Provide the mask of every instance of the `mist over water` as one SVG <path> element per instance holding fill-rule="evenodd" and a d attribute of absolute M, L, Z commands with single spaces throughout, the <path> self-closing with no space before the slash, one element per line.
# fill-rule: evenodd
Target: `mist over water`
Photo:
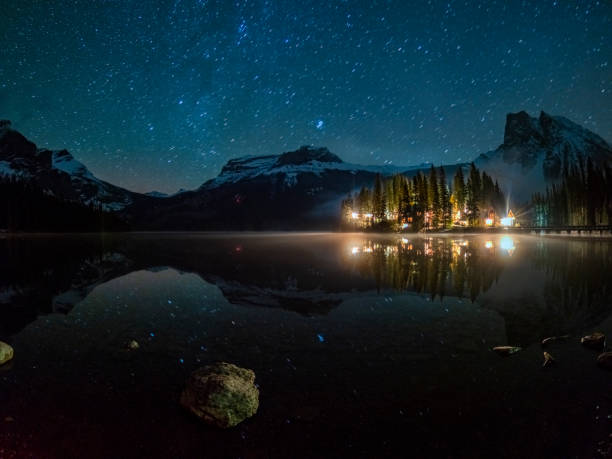
<path fill-rule="evenodd" d="M 612 401 L 606 396 L 610 375 L 595 366 L 595 354 L 579 345 L 579 337 L 594 330 L 612 333 L 611 241 L 506 235 L 424 237 L 409 235 L 290 233 L 241 234 L 144 234 L 103 236 L 29 236 L 0 238 L 0 338 L 15 347 L 15 361 L 0 370 L 0 419 L 15 418 L 0 431 L 1 444 L 16 452 L 82 455 L 86 449 L 107 456 L 119 448 L 127 454 L 289 457 L 296 450 L 318 457 L 356 451 L 356 455 L 394 455 L 408 439 L 415 454 L 496 457 L 542 457 L 568 453 L 589 456 L 611 425 Z M 199 367 L 222 359 L 255 370 L 262 394 L 259 414 L 231 431 L 219 431 L 202 425 L 182 411 L 176 402 L 189 373 Z M 554 368 L 542 369 L 542 338 L 568 334 L 572 337 L 550 349 L 558 362 Z M 493 345 L 521 345 L 524 351 L 505 359 L 491 352 Z M 137 353 L 124 350 L 129 339 L 141 343 Z M 572 399 L 560 417 L 558 399 Z M 512 414 L 512 436 L 508 435 L 508 415 Z"/>

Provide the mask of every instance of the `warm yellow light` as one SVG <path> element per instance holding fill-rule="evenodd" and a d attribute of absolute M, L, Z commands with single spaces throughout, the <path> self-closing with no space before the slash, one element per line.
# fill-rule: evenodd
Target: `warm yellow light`
<path fill-rule="evenodd" d="M 485 222 L 487 226 L 491 226 L 493 223 L 493 219 L 489 218 L 488 217 L 485 221 Z"/>
<path fill-rule="evenodd" d="M 352 212 L 351 215 L 352 218 L 355 219 L 359 218 L 359 214 L 355 212 Z"/>
<path fill-rule="evenodd" d="M 368 218 L 372 218 L 373 214 L 369 213 L 367 213 L 363 215 L 365 216 L 363 217 Z"/>
<path fill-rule="evenodd" d="M 493 242 L 491 241 L 486 241 L 485 244 L 485 248 L 489 249 L 493 248 Z"/>
<path fill-rule="evenodd" d="M 359 252 L 359 248 L 357 247 L 353 247 L 351 251 L 353 255 L 354 254 L 357 254 Z"/>

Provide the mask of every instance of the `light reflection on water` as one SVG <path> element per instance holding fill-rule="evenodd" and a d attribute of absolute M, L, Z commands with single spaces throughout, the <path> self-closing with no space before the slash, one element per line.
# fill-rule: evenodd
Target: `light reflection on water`
<path fill-rule="evenodd" d="M 307 315 L 327 314 L 352 295 L 370 292 L 397 295 L 415 293 L 443 302 L 452 297 L 468 299 L 486 308 L 501 311 L 515 323 L 529 317 L 530 327 L 508 327 L 524 339 L 526 329 L 531 341 L 540 333 L 568 332 L 590 326 L 609 314 L 612 242 L 603 240 L 556 240 L 510 235 L 425 237 L 413 235 L 323 234 L 236 234 L 228 235 L 186 234 L 150 234 L 113 236 L 101 239 L 89 236 L 53 239 L 52 244 L 45 237 L 0 239 L 0 252 L 5 263 L 0 264 L 0 299 L 5 312 L 0 328 L 0 337 L 18 330 L 41 313 L 68 312 L 97 286 L 135 271 L 171 267 L 180 272 L 189 272 L 218 287 L 228 302 L 239 305 L 283 308 Z"/>
<path fill-rule="evenodd" d="M 573 406 L 572 422 L 590 434 L 603 426 L 591 424 L 594 403 L 612 414 L 612 406 L 598 395 L 608 383 L 574 338 L 551 350 L 560 362 L 553 372 L 541 370 L 542 337 L 568 334 L 577 337 L 595 328 L 610 332 L 612 245 L 609 241 L 553 240 L 505 235 L 435 237 L 352 234 L 179 235 L 147 234 L 108 237 L 38 238 L 0 239 L 0 339 L 11 341 L 18 353 L 14 365 L 3 369 L 0 380 L 0 419 L 9 416 L 22 420 L 14 429 L 25 438 L 35 430 L 46 451 L 55 446 L 54 430 L 39 428 L 39 416 L 60 420 L 65 433 L 77 430 L 94 444 L 101 428 L 115 439 L 96 446 L 109 457 L 118 443 L 134 456 L 133 438 L 152 455 L 174 452 L 168 445 L 183 444 L 186 457 L 199 454 L 204 443 L 220 456 L 230 447 L 233 456 L 246 456 L 254 450 L 262 456 L 289 457 L 297 444 L 312 456 L 325 456 L 332 444 L 336 456 L 351 450 L 371 456 L 385 449 L 392 456 L 412 432 L 411 444 L 425 456 L 433 445 L 449 455 L 472 457 L 487 437 L 496 439 L 487 457 L 499 457 L 497 447 L 509 451 L 518 437 L 523 452 L 544 457 L 553 448 L 568 449 L 564 435 L 550 435 L 561 394 L 578 393 L 581 405 Z M 262 389 L 262 411 L 238 431 L 223 433 L 205 429 L 180 414 L 175 400 L 191 370 L 216 360 L 226 360 L 254 369 Z M 503 360 L 489 350 L 498 343 L 523 345 L 525 351 Z M 505 424 L 481 421 L 506 418 L 513 415 L 513 435 L 508 437 Z M 124 344 L 134 338 L 141 344 L 138 353 L 127 352 Z M 277 454 L 267 454 L 269 444 L 275 444 Z M 304 407 L 312 423 L 303 423 Z M 82 456 L 84 451 L 77 447 L 72 456 Z M 0 429 L 0 448 L 6 439 Z"/>

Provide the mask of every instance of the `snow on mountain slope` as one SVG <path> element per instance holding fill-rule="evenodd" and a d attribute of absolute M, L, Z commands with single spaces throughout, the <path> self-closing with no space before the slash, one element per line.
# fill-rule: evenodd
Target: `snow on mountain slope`
<path fill-rule="evenodd" d="M 259 177 L 280 174 L 284 175 L 286 186 L 296 185 L 299 174 L 310 173 L 320 177 L 324 172 L 333 171 L 343 171 L 353 173 L 361 172 L 378 173 L 385 175 L 390 175 L 413 169 L 420 169 L 424 166 L 405 167 L 390 165 L 375 165 L 369 166 L 346 163 L 326 148 L 316 148 L 308 146 L 302 146 L 298 150 L 277 155 L 254 156 L 248 155 L 228 161 L 218 176 L 202 185 L 201 189 L 212 189 L 224 185 L 246 181 Z"/>
<path fill-rule="evenodd" d="M 145 195 L 152 197 L 159 198 L 166 198 L 170 196 L 169 194 L 157 191 L 153 191 L 145 193 Z"/>
<path fill-rule="evenodd" d="M 565 163 L 569 167 L 589 158 L 595 163 L 612 162 L 612 149 L 606 141 L 596 134 L 561 116 L 552 116 L 542 111 L 537 119 L 523 112 L 507 115 L 504 137 L 504 143 L 495 150 L 481 155 L 475 160 L 476 166 L 484 170 L 498 180 L 503 189 L 510 193 L 513 200 L 520 201 L 528 201 L 533 193 L 544 190 L 546 186 L 559 180 Z"/>
<path fill-rule="evenodd" d="M 58 170 L 60 170 L 72 176 L 90 179 L 98 181 L 84 165 L 78 161 L 66 150 L 59 151 L 53 151 L 52 162 L 52 167 Z"/>
<path fill-rule="evenodd" d="M 147 196 L 157 198 L 166 198 L 178 195 L 186 192 L 190 191 L 183 188 L 180 188 L 179 190 L 174 193 L 170 194 L 161 192 L 155 190 L 150 192 L 144 193 Z"/>
<path fill-rule="evenodd" d="M 9 175 L 34 180 L 38 185 L 51 194 L 65 199 L 79 201 L 87 205 L 91 204 L 100 205 L 106 210 L 118 211 L 131 204 L 137 194 L 96 178 L 82 163 L 78 161 L 66 150 L 53 151 L 39 148 L 18 132 L 12 129 L 10 121 L 0 120 L 0 175 Z"/>

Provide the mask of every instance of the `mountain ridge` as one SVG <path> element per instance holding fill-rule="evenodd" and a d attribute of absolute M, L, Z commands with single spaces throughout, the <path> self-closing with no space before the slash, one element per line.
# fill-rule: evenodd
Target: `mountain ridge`
<path fill-rule="evenodd" d="M 503 188 L 512 193 L 515 200 L 527 201 L 534 192 L 540 191 L 560 179 L 564 163 L 568 164 L 577 164 L 590 158 L 595 164 L 612 161 L 612 148 L 602 137 L 565 117 L 553 116 L 541 110 L 539 117 L 531 117 L 525 110 L 515 113 L 509 113 L 506 118 L 503 143 L 494 150 L 479 155 L 474 161 L 476 166 L 498 179 Z"/>
<path fill-rule="evenodd" d="M 402 174 L 410 177 L 420 172 L 427 172 L 432 164 L 410 166 L 380 165 L 359 165 L 346 162 L 324 147 L 305 146 L 276 155 L 247 155 L 228 160 L 218 175 L 193 190 L 183 190 L 171 195 L 154 192 L 142 194 L 124 189 L 98 179 L 66 150 L 41 149 L 12 128 L 9 121 L 0 121 L 0 174 L 33 177 L 52 193 L 80 201 L 85 204 L 99 203 L 107 210 L 116 211 L 139 229 L 278 229 L 331 228 L 336 224 L 340 201 L 348 193 L 372 184 L 376 175 Z M 479 155 L 474 161 L 477 166 L 499 181 L 502 187 L 515 201 L 524 202 L 535 192 L 559 179 L 563 163 L 577 163 L 589 158 L 596 163 L 612 161 L 612 150 L 605 140 L 591 131 L 564 117 L 550 115 L 543 110 L 538 117 L 532 117 L 525 111 L 507 114 L 503 142 L 496 149 Z M 449 180 L 457 167 L 467 167 L 467 162 L 442 166 Z"/>
<path fill-rule="evenodd" d="M 66 150 L 51 150 L 44 148 L 39 148 L 19 132 L 13 129 L 10 120 L 0 120 L 0 175 L 16 176 L 26 179 L 36 179 L 37 184 L 48 192 L 55 196 L 79 202 L 86 205 L 93 204 L 100 204 L 104 210 L 119 211 L 132 204 L 139 194 L 125 189 L 99 179 L 90 172 L 85 165 L 77 160 Z"/>

